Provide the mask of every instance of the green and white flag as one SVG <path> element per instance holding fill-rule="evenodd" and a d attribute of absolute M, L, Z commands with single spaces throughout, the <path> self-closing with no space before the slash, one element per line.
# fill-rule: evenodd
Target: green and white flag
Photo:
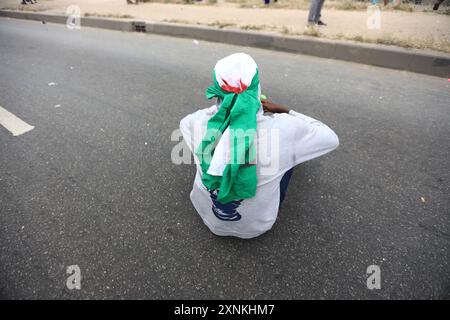
<path fill-rule="evenodd" d="M 256 63 L 249 55 L 242 53 L 236 53 L 219 60 L 214 68 L 213 77 L 214 85 L 206 89 L 206 95 L 207 99 L 218 98 L 221 102 L 219 110 L 208 122 L 207 131 L 196 152 L 199 159 L 203 175 L 202 180 L 204 185 L 210 190 L 219 190 L 217 200 L 222 203 L 226 203 L 236 200 L 251 198 L 255 196 L 257 184 L 255 142 L 257 121 L 256 116 L 261 107 L 259 96 L 260 92 L 258 69 Z"/>

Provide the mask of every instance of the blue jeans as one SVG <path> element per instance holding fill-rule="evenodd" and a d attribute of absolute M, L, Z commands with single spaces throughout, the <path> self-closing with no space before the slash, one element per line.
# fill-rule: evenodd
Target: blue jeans
<path fill-rule="evenodd" d="M 286 195 L 288 186 L 293 172 L 293 168 L 292 168 L 286 172 L 283 176 L 280 182 L 280 207 L 281 205 L 281 204 L 284 200 Z"/>
<path fill-rule="evenodd" d="M 311 0 L 311 1 L 308 18 L 308 23 L 316 23 L 320 20 L 322 7 L 324 3 L 325 0 Z"/>

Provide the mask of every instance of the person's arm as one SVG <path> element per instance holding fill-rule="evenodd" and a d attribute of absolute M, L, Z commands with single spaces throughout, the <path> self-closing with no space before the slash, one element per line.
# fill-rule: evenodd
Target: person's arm
<path fill-rule="evenodd" d="M 262 107 L 263 105 L 263 110 L 264 112 L 279 113 L 289 113 L 289 109 L 285 107 L 278 104 L 276 104 L 266 99 L 261 99 Z"/>
<path fill-rule="evenodd" d="M 273 103 L 268 100 L 262 100 L 263 108 L 265 112 L 280 113 L 287 113 L 296 121 L 290 121 L 289 126 L 294 126 L 293 135 L 292 137 L 287 137 L 287 141 L 282 141 L 292 146 L 293 157 L 291 165 L 294 166 L 301 163 L 315 158 L 325 154 L 337 148 L 339 144 L 339 140 L 334 131 L 320 121 L 297 112 L 280 105 Z"/>

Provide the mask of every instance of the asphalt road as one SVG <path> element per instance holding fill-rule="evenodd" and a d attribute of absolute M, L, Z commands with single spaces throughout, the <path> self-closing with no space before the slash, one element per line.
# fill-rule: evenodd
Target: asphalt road
<path fill-rule="evenodd" d="M 194 298 L 382 299 L 393 298 L 449 298 L 450 284 L 450 188 L 450 83 L 445 79 L 319 58 L 175 38 L 91 29 L 69 30 L 65 26 L 0 18 L 0 105 L 36 129 L 15 137 L 0 125 L 0 297 L 25 299 Z M 184 115 L 209 105 L 204 96 L 216 60 L 238 50 L 251 54 L 259 65 L 263 93 L 273 100 L 321 120 L 333 128 L 340 138 L 339 150 L 296 168 L 286 200 L 273 230 L 251 241 L 217 237 L 208 231 L 191 205 L 189 195 L 195 170 L 193 165 L 176 165 L 171 162 L 171 135 Z M 66 286 L 66 267 L 78 264 L 82 273 L 81 290 L 69 290 Z M 368 265 L 379 265 L 381 272 L 381 289 L 369 290 L 366 285 Z"/>

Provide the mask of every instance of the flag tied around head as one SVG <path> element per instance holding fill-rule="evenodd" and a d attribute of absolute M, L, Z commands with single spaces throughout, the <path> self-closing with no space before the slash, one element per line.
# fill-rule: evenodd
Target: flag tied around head
<path fill-rule="evenodd" d="M 208 121 L 206 133 L 196 151 L 202 171 L 202 182 L 208 190 L 219 190 L 217 200 L 223 203 L 255 197 L 257 184 L 255 143 L 257 120 L 257 113 L 261 106 L 259 95 L 259 82 L 258 69 L 255 62 L 249 55 L 242 53 L 236 53 L 219 60 L 214 68 L 213 77 L 214 85 L 207 88 L 206 95 L 207 99 L 217 98 L 221 100 L 220 108 Z M 224 153 L 214 151 L 228 147 L 227 153 L 229 156 L 225 159 Z"/>

